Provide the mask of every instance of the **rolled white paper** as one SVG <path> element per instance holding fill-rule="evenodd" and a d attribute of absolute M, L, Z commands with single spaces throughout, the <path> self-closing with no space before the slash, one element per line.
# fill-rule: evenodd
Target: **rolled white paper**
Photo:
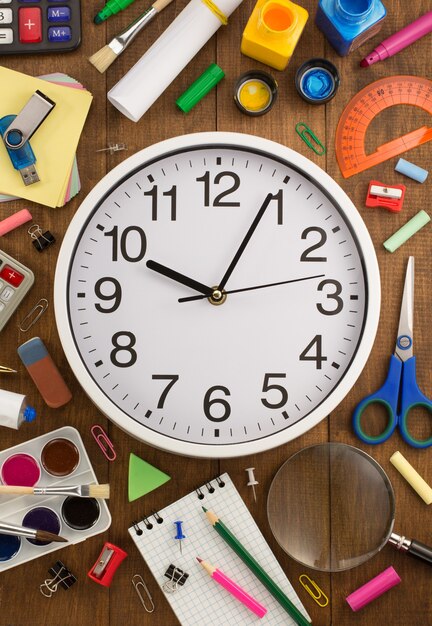
<path fill-rule="evenodd" d="M 132 121 L 137 122 L 163 92 L 220 27 L 223 23 L 202 0 L 191 0 L 188 4 L 172 23 L 139 60 L 127 73 L 108 93 L 108 100 L 121 112 Z M 241 4 L 242 0 L 214 0 L 215 5 L 227 18 Z"/>

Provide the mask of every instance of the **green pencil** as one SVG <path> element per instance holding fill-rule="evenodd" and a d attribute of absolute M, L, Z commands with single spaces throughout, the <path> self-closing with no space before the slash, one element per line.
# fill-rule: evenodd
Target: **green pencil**
<path fill-rule="evenodd" d="M 285 610 L 299 626 L 310 626 L 311 622 L 307 620 L 292 602 L 263 569 L 259 564 L 225 525 L 216 514 L 202 507 L 208 519 L 214 528 L 223 539 L 236 553 L 267 589 Z"/>

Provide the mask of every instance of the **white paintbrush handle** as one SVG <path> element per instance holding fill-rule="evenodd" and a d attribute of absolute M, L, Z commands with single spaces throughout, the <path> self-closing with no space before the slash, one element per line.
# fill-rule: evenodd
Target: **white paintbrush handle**
<path fill-rule="evenodd" d="M 0 485 L 0 495 L 3 494 L 13 494 L 18 495 L 33 494 L 35 488 L 31 487 L 23 486 L 18 486 Z"/>

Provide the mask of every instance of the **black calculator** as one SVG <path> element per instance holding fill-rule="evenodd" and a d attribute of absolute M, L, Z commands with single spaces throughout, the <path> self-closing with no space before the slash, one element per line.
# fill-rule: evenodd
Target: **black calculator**
<path fill-rule="evenodd" d="M 81 39 L 81 13 L 80 0 L 0 0 L 0 55 L 5 54 L 43 53 L 71 51 L 79 46 Z"/>

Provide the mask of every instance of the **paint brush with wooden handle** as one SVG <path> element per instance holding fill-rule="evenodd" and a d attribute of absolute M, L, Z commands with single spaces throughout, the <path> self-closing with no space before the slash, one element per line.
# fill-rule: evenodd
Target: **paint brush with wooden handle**
<path fill-rule="evenodd" d="M 156 0 L 144 13 L 135 20 L 124 30 L 106 45 L 89 58 L 90 63 L 93 64 L 100 73 L 104 73 L 108 68 L 135 38 L 148 23 L 173 0 Z"/>
<path fill-rule="evenodd" d="M 108 499 L 110 496 L 110 488 L 109 484 L 91 484 L 89 485 L 81 485 L 77 486 L 71 485 L 40 487 L 19 486 L 5 485 L 0 485 L 0 496 L 5 494 L 12 495 L 48 495 L 52 496 L 56 495 L 67 496 L 73 495 L 81 497 L 86 497 L 104 499 Z"/>
<path fill-rule="evenodd" d="M 43 530 L 32 529 L 27 527 L 20 526 L 0 521 L 0 534 L 3 534 L 17 536 L 21 536 L 25 537 L 39 541 L 50 542 L 52 541 L 57 542 L 67 542 L 67 539 L 63 538 L 56 534 Z"/>

